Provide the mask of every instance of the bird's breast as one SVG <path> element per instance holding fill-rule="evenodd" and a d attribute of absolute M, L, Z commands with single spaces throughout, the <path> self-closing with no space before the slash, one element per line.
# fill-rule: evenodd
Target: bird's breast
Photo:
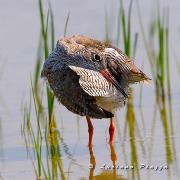
<path fill-rule="evenodd" d="M 112 113 L 113 113 L 119 108 L 124 106 L 126 102 L 127 99 L 120 93 L 117 92 L 117 93 L 113 95 L 108 97 L 104 97 L 100 96 L 96 97 L 96 102 L 98 106 Z"/>

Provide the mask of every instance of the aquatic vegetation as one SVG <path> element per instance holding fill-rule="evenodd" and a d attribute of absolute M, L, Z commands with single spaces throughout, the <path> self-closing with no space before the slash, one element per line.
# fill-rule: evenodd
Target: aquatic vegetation
<path fill-rule="evenodd" d="M 65 179 L 61 158 L 60 143 L 63 139 L 60 137 L 60 133 L 57 128 L 54 111 L 54 96 L 50 91 L 49 87 L 40 84 L 40 74 L 42 67 L 43 60 L 47 58 L 50 50 L 54 49 L 54 27 L 53 14 L 51 6 L 50 1 L 48 1 L 48 12 L 44 15 L 42 0 L 39 0 L 39 8 L 41 27 L 41 31 L 38 49 L 38 52 L 35 69 L 33 83 L 31 79 L 31 94 L 30 98 L 29 105 L 24 107 L 24 123 L 22 129 L 22 133 L 24 137 L 27 149 L 28 155 L 32 160 L 35 172 L 37 179 L 43 178 L 48 179 L 57 179 L 61 176 L 61 179 Z M 48 112 L 47 112 L 42 103 L 44 95 L 44 90 L 46 90 L 46 96 L 47 100 Z M 35 120 L 31 117 L 32 111 L 35 111 Z M 46 163 L 43 159 L 43 154 L 44 150 L 46 155 Z M 33 149 L 33 156 L 32 154 L 32 150 Z M 34 147 L 31 149 L 30 147 Z"/>
<path fill-rule="evenodd" d="M 127 126 L 124 127 L 128 128 L 131 150 L 131 164 L 134 168 L 135 167 L 132 171 L 132 177 L 130 178 L 135 179 L 137 176 L 137 179 L 140 179 L 140 176 L 138 166 L 139 168 L 138 161 L 138 156 L 136 144 L 135 140 L 136 138 L 136 132 L 135 130 L 137 126 L 136 125 L 136 117 L 135 112 L 133 106 L 134 105 L 133 100 L 133 89 L 132 86 L 130 89 L 130 93 L 128 99 L 127 105 L 126 120 Z M 125 12 L 123 5 L 123 1 L 121 0 L 120 3 L 121 20 L 121 24 L 123 37 L 124 50 L 126 54 L 130 57 L 132 56 L 135 57 L 136 48 L 137 46 L 138 34 L 136 33 L 134 37 L 134 43 L 132 43 L 131 32 L 131 19 L 132 7 L 133 1 L 131 0 L 129 6 L 128 12 L 126 17 Z M 133 51 L 133 55 L 131 51 L 132 45 L 133 44 L 134 44 Z"/>
<path fill-rule="evenodd" d="M 131 28 L 132 30 L 131 23 L 131 18 L 132 10 L 133 0 L 130 1 L 127 13 L 126 12 L 122 0 L 120 0 L 119 2 L 118 17 L 117 19 L 118 21 L 116 42 L 117 46 L 119 44 L 123 44 L 124 46 L 124 51 L 129 57 L 134 58 L 136 53 L 137 47 L 138 37 L 138 33 L 133 34 L 133 41 L 132 39 L 132 35 Z M 129 173 L 128 176 L 131 179 L 140 179 L 138 159 L 138 154 L 136 144 L 136 140 L 135 142 L 136 137 L 141 137 L 141 133 L 139 129 L 136 127 L 138 127 L 136 119 L 136 115 L 134 110 L 134 106 L 133 89 L 131 86 L 127 104 L 126 120 L 125 124 L 126 122 L 124 133 L 124 138 L 127 138 L 125 133 L 129 132 L 128 136 L 129 136 L 130 141 L 131 157 L 131 162 L 129 163 L 127 161 L 129 160 L 125 159 L 126 163 L 129 164 L 130 164 L 134 167 L 131 172 L 131 176 Z M 118 117 L 116 117 L 116 121 L 117 127 L 116 125 L 118 132 L 119 144 L 121 144 L 122 138 L 120 138 L 120 129 L 118 121 Z M 144 150 L 143 144 L 141 144 L 141 145 L 142 149 L 142 153 Z M 122 35 L 122 39 L 120 39 L 121 34 Z"/>
<path fill-rule="evenodd" d="M 154 60 L 156 60 L 156 66 L 153 67 L 154 71 L 154 75 L 156 82 L 156 100 L 158 104 L 161 118 L 163 124 L 166 143 L 166 149 L 167 161 L 170 162 L 172 161 L 172 156 L 174 153 L 172 154 L 171 144 L 170 139 L 169 137 L 174 135 L 173 124 L 172 109 L 171 90 L 170 73 L 169 52 L 169 39 L 168 18 L 168 14 L 163 15 L 161 16 L 166 16 L 166 20 L 160 20 L 162 19 L 158 13 L 158 18 L 155 22 L 157 27 L 157 31 L 159 40 L 159 51 L 157 54 L 153 48 L 152 49 L 154 56 Z M 150 34 L 152 40 L 155 34 Z"/>
<path fill-rule="evenodd" d="M 164 9 L 162 14 L 158 5 L 156 12 L 156 16 L 152 17 L 151 21 L 150 26 L 149 36 L 146 35 L 144 29 L 140 13 L 139 4 L 137 3 L 140 25 L 145 46 L 151 70 L 153 76 L 153 80 L 155 84 L 155 88 L 156 104 L 155 109 L 157 109 L 159 113 L 163 128 L 164 132 L 165 145 L 166 157 L 167 164 L 171 164 L 176 158 L 176 151 L 174 139 L 173 140 L 174 135 L 173 116 L 172 108 L 171 87 L 170 67 L 169 52 L 169 9 Z"/>
<path fill-rule="evenodd" d="M 62 138 L 60 136 L 59 132 L 56 127 L 55 120 L 51 125 L 51 133 L 49 133 L 49 123 L 48 118 L 45 113 L 41 111 L 38 107 L 37 102 L 35 98 L 35 92 L 33 88 L 32 86 L 33 102 L 33 103 L 30 100 L 29 106 L 24 108 L 24 123 L 22 129 L 22 133 L 24 137 L 28 154 L 28 156 L 32 161 L 35 173 L 37 179 L 42 178 L 48 179 L 52 179 L 60 177 L 65 180 L 64 172 L 63 171 L 60 151 L 60 147 L 59 142 L 60 142 Z M 32 116 L 31 118 L 32 108 L 32 103 L 34 106 L 36 114 L 36 121 L 34 122 Z M 44 151 L 46 156 L 46 161 L 42 158 L 44 158 Z M 36 128 L 33 127 L 35 126 Z"/>

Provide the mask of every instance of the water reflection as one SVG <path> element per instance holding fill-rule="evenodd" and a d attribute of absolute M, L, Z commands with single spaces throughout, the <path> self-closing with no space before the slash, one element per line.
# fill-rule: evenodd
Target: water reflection
<path fill-rule="evenodd" d="M 101 167 L 102 171 L 100 174 L 96 175 L 94 175 L 94 173 L 96 166 L 96 160 L 93 152 L 93 148 L 91 147 L 89 147 L 90 162 L 89 169 L 89 175 L 88 179 L 90 180 L 125 180 L 127 179 L 120 175 L 117 175 L 116 168 L 117 170 L 116 166 L 117 156 L 114 145 L 115 144 L 111 143 L 109 144 L 110 150 L 110 158 L 112 162 L 112 165 L 110 169 L 107 168 L 109 167 L 103 167 L 103 166 Z M 79 179 L 84 180 L 88 178 L 81 178 Z"/>
<path fill-rule="evenodd" d="M 132 171 L 132 177 L 134 180 L 137 175 L 137 179 L 140 179 L 139 168 L 138 169 L 139 165 L 138 158 L 137 148 L 135 140 L 136 135 L 135 131 L 137 128 L 137 124 L 136 117 L 134 109 L 133 98 L 133 91 L 131 88 L 130 92 L 131 90 L 131 95 L 130 95 L 128 100 L 127 107 L 126 120 L 129 132 L 130 143 L 131 149 L 131 165 L 134 167 Z"/>

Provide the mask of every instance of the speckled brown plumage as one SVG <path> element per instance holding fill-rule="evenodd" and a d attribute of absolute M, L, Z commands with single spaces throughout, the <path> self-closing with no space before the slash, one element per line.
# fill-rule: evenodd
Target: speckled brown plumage
<path fill-rule="evenodd" d="M 149 79 L 144 73 L 135 66 L 134 62 L 129 59 L 121 50 L 116 48 L 111 45 L 83 36 L 73 36 L 62 38 L 58 41 L 55 49 L 49 56 L 43 67 L 42 76 L 46 78 L 52 90 L 59 101 L 69 110 L 82 116 L 88 116 L 94 118 L 108 118 L 113 117 L 114 111 L 119 107 L 123 106 L 127 99 L 129 84 Z"/>

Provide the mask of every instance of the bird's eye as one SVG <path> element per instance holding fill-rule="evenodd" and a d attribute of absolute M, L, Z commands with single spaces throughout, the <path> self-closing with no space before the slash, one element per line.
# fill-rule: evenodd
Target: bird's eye
<path fill-rule="evenodd" d="M 93 59 L 97 61 L 101 61 L 102 60 L 100 56 L 99 55 L 94 53 L 93 55 Z"/>

